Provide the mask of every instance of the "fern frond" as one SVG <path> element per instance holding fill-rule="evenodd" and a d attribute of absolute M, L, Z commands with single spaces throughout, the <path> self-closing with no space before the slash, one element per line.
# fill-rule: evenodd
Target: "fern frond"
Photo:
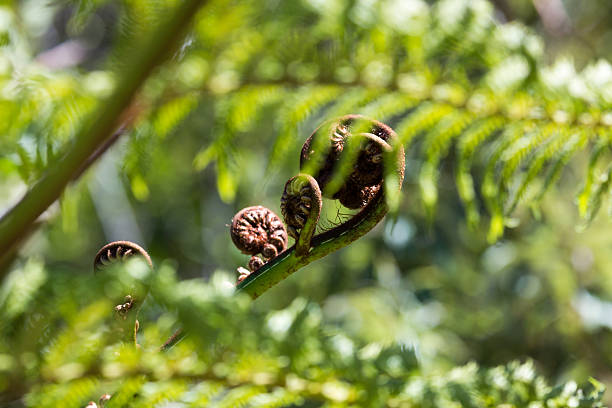
<path fill-rule="evenodd" d="M 498 116 L 483 119 L 471 125 L 464 133 L 458 142 L 457 147 L 458 156 L 457 160 L 456 181 L 458 193 L 463 203 L 466 213 L 468 224 L 471 228 L 475 228 L 479 222 L 480 218 L 480 213 L 475 198 L 476 195 L 472 176 L 470 172 L 474 155 L 479 147 L 489 139 L 494 136 L 497 131 L 504 126 L 505 120 Z"/>
<path fill-rule="evenodd" d="M 353 87 L 349 88 L 335 100 L 333 105 L 327 110 L 325 112 L 326 117 L 333 118 L 356 112 L 357 110 L 375 103 L 377 99 L 384 95 L 384 91 L 359 87 Z"/>
<path fill-rule="evenodd" d="M 599 407 L 603 389 L 597 382 L 579 390 L 576 386 L 562 393 L 550 388 L 534 371 L 531 363 L 513 363 L 493 369 L 483 369 L 474 364 L 433 375 L 423 373 L 414 348 L 399 344 L 365 343 L 344 333 L 325 318 L 318 306 L 303 299 L 297 299 L 287 308 L 267 313 L 253 308 L 248 298 L 233 294 L 226 281 L 215 275 L 208 284 L 200 280 L 178 281 L 169 265 L 163 264 L 153 276 L 135 274 L 128 264 L 125 270 L 110 271 L 107 279 L 129 276 L 137 281 L 153 279 L 150 283 L 154 299 L 177 313 L 191 335 L 164 353 L 159 353 L 157 344 L 148 343 L 150 331 L 144 332 L 140 349 L 127 344 L 104 344 L 100 347 L 88 347 L 85 340 L 101 330 L 98 306 L 104 300 L 98 299 L 64 322 L 67 327 L 51 343 L 51 358 L 45 357 L 44 368 L 33 377 L 37 385 L 31 389 L 26 399 L 27 406 L 54 406 L 83 407 L 90 400 L 96 401 L 101 394 L 110 394 L 112 398 L 104 405 L 110 408 L 128 407 L 147 407 L 168 404 L 191 406 L 213 405 L 221 407 L 278 407 L 302 404 L 381 406 L 387 403 L 398 404 L 444 406 L 469 402 L 480 405 L 484 400 L 497 405 L 511 401 L 519 406 L 529 402 L 566 404 L 569 399 L 577 399 L 586 407 Z M 105 285 L 105 280 L 94 281 L 78 276 L 76 284 L 85 294 Z M 140 315 L 141 326 L 150 327 L 149 317 L 157 318 L 157 311 Z M 0 370 L 2 381 L 22 381 L 18 374 L 9 375 Z M 43 313 L 48 314 L 65 300 L 50 297 L 51 307 Z M 76 358 L 73 353 L 82 349 L 90 357 Z M 77 371 L 88 375 L 77 380 L 74 376 Z M 36 302 L 45 294 L 38 292 Z"/>
<path fill-rule="evenodd" d="M 278 388 L 271 392 L 264 394 L 260 394 L 253 397 L 250 402 L 253 407 L 262 408 L 280 408 L 303 404 L 303 398 L 297 394 L 286 389 Z"/>
<path fill-rule="evenodd" d="M 519 202 L 524 200 L 527 189 L 541 172 L 545 164 L 551 160 L 559 151 L 568 145 L 568 141 L 571 135 L 570 129 L 560 126 L 555 131 L 551 138 L 543 143 L 541 141 L 542 146 L 537 148 L 531 157 L 524 175 L 508 207 L 507 214 L 512 213 Z"/>
<path fill-rule="evenodd" d="M 495 182 L 496 174 L 496 169 L 502 156 L 509 147 L 523 136 L 523 130 L 524 124 L 520 122 L 511 125 L 505 129 L 501 136 L 492 147 L 484 172 L 484 177 L 482 185 L 482 191 L 484 202 L 491 216 L 490 226 L 488 236 L 488 241 L 496 241 L 502 234 L 504 229 L 503 202 L 500 196 L 499 183 Z"/>
<path fill-rule="evenodd" d="M 591 137 L 590 132 L 582 130 L 572 135 L 552 163 L 541 188 L 536 198 L 536 202 L 540 201 L 551 186 L 555 184 L 559 178 L 563 169 L 568 163 L 571 158 L 581 149 L 585 147 Z"/>
<path fill-rule="evenodd" d="M 239 407 L 241 408 L 251 406 L 254 399 L 258 396 L 265 392 L 265 388 L 249 385 L 244 385 L 228 390 L 225 394 L 221 396 L 221 400 L 218 404 L 219 408 L 226 408 Z"/>
<path fill-rule="evenodd" d="M 4 331 L 8 330 L 8 326 L 12 324 L 16 318 L 20 316 L 29 308 L 37 293 L 48 279 L 46 272 L 41 263 L 31 259 L 22 269 L 18 269 L 9 275 L 0 290 L 0 328 Z"/>
<path fill-rule="evenodd" d="M 116 390 L 112 390 L 112 398 L 108 402 L 106 405 L 109 408 L 121 408 L 130 406 L 134 398 L 139 392 L 142 387 L 146 384 L 147 380 L 146 376 L 131 376 L 122 380 L 121 386 Z"/>
<path fill-rule="evenodd" d="M 201 382 L 193 387 L 189 392 L 190 395 L 189 398 L 182 398 L 188 403 L 190 408 L 195 408 L 210 405 L 214 399 L 218 399 L 221 392 L 222 392 L 223 388 L 222 384 L 211 382 L 213 381 L 208 381 L 204 382 Z"/>
<path fill-rule="evenodd" d="M 186 94 L 167 102 L 156 111 L 152 119 L 152 126 L 157 138 L 163 139 L 179 124 L 184 121 L 187 116 L 197 107 L 199 101 L 195 94 Z"/>
<path fill-rule="evenodd" d="M 411 96 L 401 93 L 393 92 L 383 96 L 368 104 L 361 109 L 357 110 L 357 112 L 367 117 L 374 118 L 383 122 L 387 122 L 392 117 L 401 114 L 414 107 L 416 102 Z"/>
<path fill-rule="evenodd" d="M 452 113 L 453 111 L 452 107 L 446 104 L 424 103 L 412 112 L 404 119 L 397 124 L 396 129 L 399 139 L 399 143 L 408 147 L 419 134 L 427 130 L 433 126 L 446 115 Z"/>
<path fill-rule="evenodd" d="M 61 406 L 79 408 L 85 406 L 91 397 L 98 388 L 98 382 L 96 378 L 85 377 L 84 378 L 76 379 L 66 384 L 51 384 L 45 385 L 38 390 L 27 395 L 25 399 L 27 406 L 32 407 L 51 408 Z"/>
<path fill-rule="evenodd" d="M 169 403 L 181 400 L 181 397 L 188 391 L 188 384 L 186 380 L 182 379 L 171 379 L 173 380 L 160 381 L 145 383 L 140 387 L 138 394 L 138 398 L 130 402 L 128 406 L 136 408 L 145 408 L 158 406 L 164 403 Z"/>
<path fill-rule="evenodd" d="M 440 160 L 446 155 L 450 147 L 452 140 L 460 135 L 463 130 L 475 119 L 466 113 L 460 111 L 451 113 L 442 119 L 426 136 L 423 143 L 423 150 L 426 160 L 421 169 L 419 177 L 419 184 L 421 191 L 423 203 L 430 218 L 433 216 L 433 210 L 437 202 L 437 190 L 439 170 L 438 168 Z"/>
<path fill-rule="evenodd" d="M 334 86 L 316 86 L 312 87 L 306 87 L 296 92 L 287 99 L 284 103 L 284 107 L 279 114 L 277 125 L 280 130 L 277 138 L 271 150 L 267 172 L 272 171 L 276 163 L 281 162 L 281 158 L 298 138 L 297 130 L 299 124 L 321 107 L 332 101 L 342 92 L 341 88 Z"/>
<path fill-rule="evenodd" d="M 555 134 L 557 130 L 557 126 L 549 125 L 543 128 L 530 129 L 528 124 L 528 127 L 524 129 L 524 135 L 508 145 L 500 158 L 500 175 L 498 181 L 498 189 L 503 195 L 504 200 L 509 188 L 509 182 L 514 173 L 517 169 L 531 153 Z"/>
<path fill-rule="evenodd" d="M 612 166 L 609 166 L 605 173 L 602 174 L 598 179 L 593 182 L 588 195 L 586 195 L 585 204 L 585 212 L 584 216 L 585 226 L 591 222 L 601 207 L 604 194 L 609 193 L 612 180 Z"/>
<path fill-rule="evenodd" d="M 577 201 L 579 213 L 582 218 L 588 219 L 588 212 L 590 199 L 593 189 L 595 183 L 598 178 L 596 174 L 598 171 L 597 166 L 601 157 L 610 147 L 609 140 L 605 137 L 600 139 L 595 145 L 591 153 L 588 164 L 584 185 L 577 197 Z"/>

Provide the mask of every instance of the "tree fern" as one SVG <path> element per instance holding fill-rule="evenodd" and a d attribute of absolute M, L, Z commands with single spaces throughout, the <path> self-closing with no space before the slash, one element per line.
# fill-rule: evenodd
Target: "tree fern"
<path fill-rule="evenodd" d="M 579 73 L 567 59 L 546 64 L 540 38 L 518 23 L 497 24 L 490 3 L 483 1 L 398 2 L 336 1 L 275 2 L 214 0 L 206 2 L 140 1 L 78 1 L 70 24 L 77 30 L 100 8 L 112 3 L 120 15 L 107 63 L 89 72 L 84 67 L 55 70 L 37 61 L 19 24 L 17 5 L 3 7 L 8 27 L 2 31 L 0 57 L 0 164 L 3 187 L 19 176 L 29 193 L 0 219 L 0 276 L 6 276 L 16 248 L 41 223 L 36 220 L 60 195 L 64 228 L 78 235 L 78 200 L 88 195 L 64 189 L 124 133 L 127 146 L 114 153 L 123 156 L 126 181 L 133 195 L 143 203 L 150 195 L 151 172 L 163 173 L 167 150 L 183 126 L 196 123 L 198 131 L 186 138 L 193 170 L 206 178 L 212 165 L 220 200 L 232 204 L 250 178 L 241 165 L 251 156 L 265 153 L 268 175 L 274 177 L 296 163 L 298 146 L 320 121 L 355 112 L 389 122 L 399 135 L 398 145 L 410 148 L 409 196 L 417 190 L 430 222 L 435 220 L 442 175 L 451 170 L 469 225 L 477 229 L 483 217 L 489 222 L 489 242 L 500 240 L 518 205 L 538 205 L 545 193 L 558 183 L 570 163 L 580 164 L 582 150 L 590 157 L 577 199 L 578 213 L 588 223 L 596 216 L 610 190 L 611 169 L 607 162 L 610 144 L 612 69 L 607 61 L 594 62 Z M 152 284 L 149 308 L 143 319 L 142 350 L 112 342 L 113 318 L 110 313 L 121 283 L 145 278 L 137 272 L 116 271 L 111 280 L 63 274 L 59 258 L 51 276 L 39 261 L 21 262 L 18 255 L 13 274 L 4 279 L 1 295 L 0 390 L 30 406 L 81 406 L 107 392 L 114 395 L 107 406 L 152 406 L 174 402 L 183 406 L 287 406 L 294 405 L 339 406 L 425 406 L 468 405 L 600 406 L 602 386 L 594 381 L 580 390 L 572 383 L 553 389 L 534 373 L 532 363 L 511 363 L 490 370 L 473 365 L 430 373 L 415 350 L 405 345 L 369 343 L 339 332 L 316 305 L 298 298 L 289 308 L 265 313 L 218 282 L 176 281 L 168 264 L 146 283 Z M 164 354 L 157 350 L 180 320 L 192 335 Z M 400 211 L 398 196 L 390 174 L 386 183 L 390 209 Z M 183 250 L 191 260 L 215 249 L 212 241 L 209 249 Z M 348 159 L 338 167 L 347 171 L 353 164 Z"/>

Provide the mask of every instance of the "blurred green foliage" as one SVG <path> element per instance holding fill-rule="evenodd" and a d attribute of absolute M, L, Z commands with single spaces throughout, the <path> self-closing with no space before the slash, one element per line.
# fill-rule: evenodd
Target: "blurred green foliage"
<path fill-rule="evenodd" d="M 180 401 L 185 406 L 380 406 L 383 402 L 390 406 L 598 406 L 602 384 L 612 385 L 612 283 L 608 216 L 600 211 L 609 195 L 612 70 L 609 63 L 612 14 L 607 1 L 559 1 L 565 14 L 558 31 L 547 23 L 542 10 L 526 0 L 486 1 L 231 1 L 206 1 L 181 47 L 147 79 L 130 111 L 134 122 L 125 135 L 41 217 L 43 222 L 14 260 L 0 294 L 0 404 L 11 406 L 81 406 L 107 392 L 113 395 L 107 406 L 168 406 L 167 401 Z M 0 211 L 5 212 L 69 147 L 88 113 L 107 102 L 134 47 L 153 31 L 175 0 L 38 2 L 9 0 L 0 7 Z M 295 274 L 255 302 L 231 295 L 220 275 L 246 263 L 246 258 L 231 246 L 227 226 L 233 214 L 243 206 L 259 204 L 278 210 L 283 183 L 297 172 L 300 144 L 322 120 L 357 111 L 393 125 L 408 148 L 406 181 L 397 213 L 367 237 Z M 152 279 L 141 322 L 141 350 L 112 342 L 113 306 L 122 301 L 121 279 Z M 114 239 L 131 239 L 144 245 L 159 265 L 154 276 L 116 270 L 109 276 L 93 276 L 90 263 L 99 246 Z M 163 355 L 156 350 L 180 323 L 191 335 Z M 324 228 L 345 218 L 346 209 L 328 201 Z"/>
<path fill-rule="evenodd" d="M 172 400 L 175 406 L 265 407 L 288 406 L 496 406 L 597 407 L 604 387 L 593 379 L 584 389 L 572 382 L 552 389 L 543 378 L 537 376 L 532 362 L 510 364 L 489 370 L 483 369 L 472 363 L 443 374 L 422 374 L 417 350 L 409 344 L 367 342 L 346 335 L 339 322 L 333 323 L 318 305 L 297 297 L 287 308 L 265 312 L 254 310 L 248 297 L 233 294 L 233 283 L 221 274 L 214 274 L 207 285 L 199 279 L 177 281 L 173 267 L 165 262 L 153 274 L 144 262 L 135 260 L 90 277 L 73 278 L 61 272 L 48 276 L 41 262 L 33 261 L 12 273 L 3 288 L 2 343 L 0 350 L 0 386 L 7 402 L 25 392 L 24 405 L 39 407 L 80 407 L 99 395 L 112 394 L 108 407 L 137 407 L 166 406 Z M 113 302 L 119 302 L 126 290 L 134 285 L 150 287 L 150 294 L 139 314 L 142 330 L 139 336 L 140 347 L 109 341 L 116 319 L 109 311 Z M 179 320 L 189 335 L 166 352 L 160 353 L 159 348 Z"/>

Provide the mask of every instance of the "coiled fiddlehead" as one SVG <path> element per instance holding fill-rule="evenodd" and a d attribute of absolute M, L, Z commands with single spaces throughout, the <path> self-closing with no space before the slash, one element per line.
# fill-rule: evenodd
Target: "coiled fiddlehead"
<path fill-rule="evenodd" d="M 265 261 L 274 258 L 280 253 L 286 249 L 288 240 L 285 226 L 279 217 L 273 212 L 267 208 L 262 206 L 252 206 L 240 210 L 232 219 L 230 230 L 230 234 L 233 242 L 240 251 L 246 254 L 252 255 L 248 265 L 251 272 L 255 271 L 265 264 Z M 243 267 L 239 272 L 239 280 L 245 279 L 246 275 Z M 256 256 L 257 254 L 261 254 L 263 259 Z"/>
<path fill-rule="evenodd" d="M 114 330 L 114 334 L 120 339 L 138 345 L 136 337 L 139 327 L 139 323 L 137 319 L 138 313 L 148 292 L 148 288 L 138 287 L 131 287 L 126 289 L 127 294 L 121 299 L 114 300 L 119 302 L 114 308 L 118 321 Z M 115 264 L 126 261 L 127 259 L 138 256 L 143 258 L 151 270 L 153 265 L 149 255 L 141 246 L 129 241 L 116 241 L 105 245 L 99 250 L 94 259 L 94 272 L 101 272 Z"/>
<path fill-rule="evenodd" d="M 371 230 L 388 212 L 383 185 L 385 177 L 392 174 L 400 189 L 404 175 L 404 151 L 401 145 L 394 145 L 398 137 L 390 127 L 380 122 L 357 115 L 348 115 L 324 123 L 304 143 L 300 158 L 300 168 L 302 172 L 288 181 L 281 199 L 281 208 L 289 233 L 296 241 L 296 245 L 280 253 L 248 276 L 244 276 L 238 283 L 238 289 L 256 297 L 272 286 L 307 264 L 349 244 Z M 362 210 L 347 221 L 325 232 L 314 235 L 322 204 L 322 195 L 339 200 L 345 207 Z M 390 164 L 392 169 L 384 168 Z"/>
<path fill-rule="evenodd" d="M 99 250 L 94 259 L 94 270 L 97 271 L 105 267 L 114 263 L 123 261 L 133 256 L 137 255 L 142 256 L 150 267 L 153 267 L 151 259 L 148 253 L 140 246 L 130 241 L 116 241 L 105 245 Z"/>
<path fill-rule="evenodd" d="M 311 176 L 304 174 L 299 174 L 288 181 L 285 186 L 283 194 L 281 198 L 281 212 L 286 223 L 289 235 L 296 240 L 296 254 L 303 255 L 307 253 L 310 247 L 310 241 L 315 232 L 317 223 L 319 219 L 322 206 L 322 198 L 320 189 L 315 179 Z"/>
<path fill-rule="evenodd" d="M 302 172 L 313 175 L 322 190 L 325 197 L 339 199 L 346 207 L 355 209 L 365 206 L 367 197 L 371 199 L 383 180 L 383 154 L 391 150 L 391 145 L 397 138 L 395 132 L 388 126 L 381 122 L 358 115 L 347 115 L 340 118 L 325 122 L 304 142 L 300 157 L 300 168 Z M 398 166 L 403 178 L 403 148 L 402 153 L 398 160 L 402 161 Z"/>

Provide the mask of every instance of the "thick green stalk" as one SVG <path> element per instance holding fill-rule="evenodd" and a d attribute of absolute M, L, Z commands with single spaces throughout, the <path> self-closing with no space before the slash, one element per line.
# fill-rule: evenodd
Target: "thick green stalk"
<path fill-rule="evenodd" d="M 332 229 L 313 237 L 314 225 L 307 224 L 305 236 L 302 240 L 303 229 L 295 245 L 277 256 L 247 277 L 237 285 L 237 291 L 248 293 L 252 298 L 256 298 L 273 286 L 304 266 L 350 244 L 364 235 L 377 225 L 384 217 L 389 209 L 386 199 L 384 182 L 378 192 L 360 212 L 347 221 Z M 390 145 L 382 139 L 373 135 L 365 133 L 353 134 L 348 144 L 349 148 L 358 151 L 364 141 L 377 143 L 383 154 L 385 179 L 392 179 L 393 188 L 400 190 L 404 176 L 404 150 L 401 144 L 392 149 Z M 306 179 L 317 186 L 315 178 L 300 174 L 289 181 Z M 319 208 L 308 216 L 308 221 L 317 224 Z M 353 164 L 357 158 L 356 152 L 350 152 Z M 395 143 L 396 136 L 391 134 L 389 139 Z M 348 171 L 344 170 L 345 178 Z"/>
<path fill-rule="evenodd" d="M 312 239 L 312 248 L 308 254 L 300 257 L 296 253 L 294 245 L 242 281 L 237 287 L 237 291 L 248 293 L 252 298 L 256 298 L 273 286 L 286 278 L 299 269 L 349 244 L 363 236 L 379 223 L 387 212 L 387 207 L 382 189 L 375 198 L 359 213 L 353 218 L 337 227 L 316 236 Z"/>
<path fill-rule="evenodd" d="M 119 118 L 129 105 L 136 93 L 156 66 L 172 55 L 172 50 L 181 38 L 185 30 L 205 0 L 183 0 L 176 8 L 172 14 L 141 46 L 134 50 L 133 55 L 119 74 L 120 81 L 111 96 L 105 101 L 100 103 L 99 107 L 79 131 L 63 156 L 52 165 L 41 178 L 31 188 L 16 206 L 4 215 L 0 221 L 0 255 L 13 252 L 24 239 L 33 223 L 59 197 L 66 186 L 85 166 L 90 158 L 113 134 L 120 124 Z M 0 271 L 0 280 L 4 277 L 8 268 Z"/>

